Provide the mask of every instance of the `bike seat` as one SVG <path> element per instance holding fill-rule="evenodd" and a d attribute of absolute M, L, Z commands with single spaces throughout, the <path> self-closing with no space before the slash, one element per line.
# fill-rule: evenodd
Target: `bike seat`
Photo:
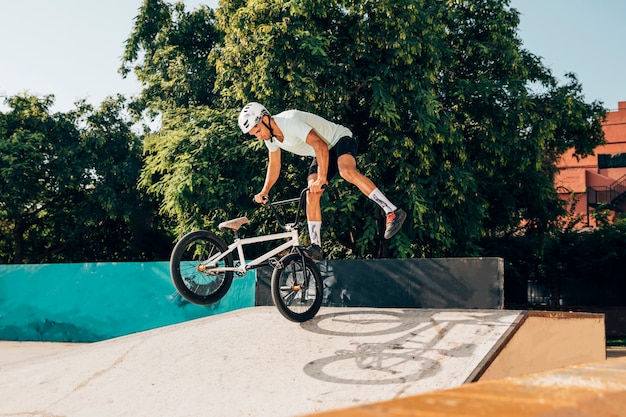
<path fill-rule="evenodd" d="M 235 232 L 239 230 L 241 226 L 242 226 L 249 223 L 249 219 L 246 217 L 240 217 L 235 219 L 234 219 L 223 222 L 218 225 L 219 230 L 223 231 L 227 230 L 231 230 Z"/>

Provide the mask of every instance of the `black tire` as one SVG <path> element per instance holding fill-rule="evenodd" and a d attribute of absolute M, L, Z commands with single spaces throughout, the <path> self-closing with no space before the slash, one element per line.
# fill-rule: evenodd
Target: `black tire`
<path fill-rule="evenodd" d="M 323 299 L 323 282 L 318 268 L 313 261 L 308 258 L 304 258 L 304 264 L 301 254 L 293 253 L 283 257 L 274 269 L 271 282 L 272 298 L 276 307 L 283 316 L 289 320 L 297 322 L 304 322 L 314 317 L 320 309 Z"/>
<path fill-rule="evenodd" d="M 175 287 L 182 297 L 194 304 L 203 305 L 213 304 L 225 296 L 232 284 L 233 272 L 231 271 L 213 274 L 208 270 L 201 271 L 200 265 L 210 257 L 218 253 L 224 253 L 227 249 L 227 245 L 221 238 L 209 231 L 201 230 L 189 233 L 181 238 L 173 249 L 170 260 L 170 274 Z M 233 267 L 233 262 L 232 254 L 228 254 L 220 264 L 224 266 Z"/>

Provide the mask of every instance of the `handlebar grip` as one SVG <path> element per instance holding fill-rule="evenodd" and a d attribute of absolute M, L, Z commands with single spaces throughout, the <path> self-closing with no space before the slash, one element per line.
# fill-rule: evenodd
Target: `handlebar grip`
<path fill-rule="evenodd" d="M 264 196 L 263 197 L 263 201 L 265 202 L 269 201 L 269 197 L 266 195 Z M 260 204 L 262 203 L 257 203 L 256 199 L 255 198 L 254 196 L 252 199 L 252 201 L 255 203 Z"/>
<path fill-rule="evenodd" d="M 321 188 L 322 190 L 326 190 L 328 187 L 328 185 L 327 184 L 323 184 Z M 310 189 L 310 187 L 308 187 L 303 190 L 304 192 L 308 192 Z"/>

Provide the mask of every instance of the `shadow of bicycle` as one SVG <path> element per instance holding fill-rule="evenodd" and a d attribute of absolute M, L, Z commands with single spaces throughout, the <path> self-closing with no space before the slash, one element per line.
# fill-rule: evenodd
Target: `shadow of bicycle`
<path fill-rule="evenodd" d="M 501 314 L 485 311 L 449 311 L 422 309 L 389 310 L 381 309 L 356 309 L 352 311 L 323 314 L 301 325 L 302 329 L 336 338 L 343 338 L 351 348 L 337 350 L 334 355 L 309 362 L 303 369 L 306 374 L 317 379 L 334 383 L 368 385 L 401 384 L 431 377 L 442 371 L 444 361 L 453 367 L 473 356 L 477 345 L 474 341 L 495 326 L 509 326 L 500 322 Z M 459 342 L 464 336 L 471 335 L 468 342 Z"/>

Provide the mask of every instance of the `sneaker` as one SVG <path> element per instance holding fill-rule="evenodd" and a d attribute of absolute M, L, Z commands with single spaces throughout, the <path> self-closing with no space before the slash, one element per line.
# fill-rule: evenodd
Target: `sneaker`
<path fill-rule="evenodd" d="M 387 214 L 386 225 L 386 229 L 384 235 L 384 239 L 390 239 L 401 229 L 402 225 L 406 219 L 407 215 L 405 211 L 401 209 L 397 209 L 397 210 L 391 213 Z"/>
<path fill-rule="evenodd" d="M 305 256 L 306 255 L 307 256 L 315 262 L 319 262 L 323 260 L 324 259 L 324 255 L 322 250 L 320 246 L 316 244 L 313 244 L 304 249 Z"/>

